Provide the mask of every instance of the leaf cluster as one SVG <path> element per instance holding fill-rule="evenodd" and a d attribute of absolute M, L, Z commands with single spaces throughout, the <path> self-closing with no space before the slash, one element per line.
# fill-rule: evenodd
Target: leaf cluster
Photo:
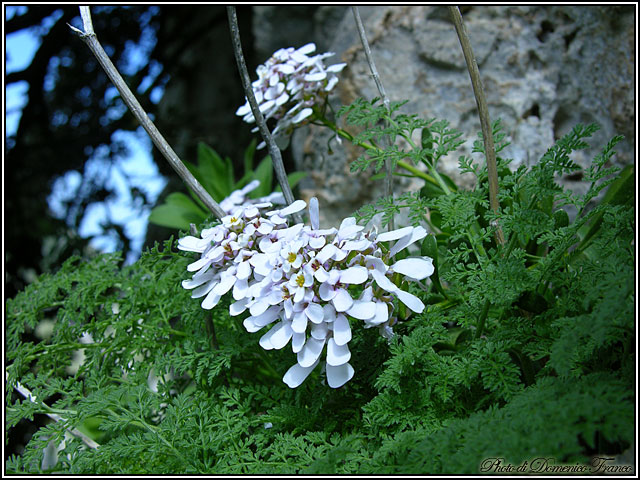
<path fill-rule="evenodd" d="M 342 107 L 337 113 L 338 117 L 344 116 L 347 125 L 358 127 L 362 130 L 352 138 L 353 144 L 365 147 L 365 153 L 353 162 L 350 167 L 352 172 L 364 171 L 374 164 L 374 172 L 378 173 L 387 163 L 391 165 L 392 171 L 396 169 L 399 161 L 409 160 L 415 165 L 422 163 L 434 168 L 439 160 L 460 146 L 464 141 L 460 139 L 462 133 L 450 128 L 447 121 L 443 120 L 438 121 L 434 118 L 427 120 L 420 119 L 416 114 L 398 113 L 399 109 L 408 102 L 391 102 L 388 110 L 377 97 L 370 101 L 358 97 L 351 105 Z M 416 131 L 420 132 L 421 138 L 420 144 L 414 143 L 413 136 Z M 402 138 L 409 148 L 401 147 L 395 143 Z M 385 149 L 385 142 L 390 143 Z"/>

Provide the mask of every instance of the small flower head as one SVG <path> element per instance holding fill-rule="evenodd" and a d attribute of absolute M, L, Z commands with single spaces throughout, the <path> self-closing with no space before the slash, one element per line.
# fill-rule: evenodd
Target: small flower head
<path fill-rule="evenodd" d="M 272 133 L 275 137 L 287 138 L 295 128 L 308 122 L 313 113 L 314 106 L 321 106 L 338 81 L 337 74 L 346 66 L 345 62 L 326 67 L 322 61 L 326 58 L 332 56 L 333 52 L 309 56 L 317 48 L 313 42 L 296 49 L 292 47 L 277 50 L 266 63 L 257 67 L 258 79 L 251 84 L 260 111 L 266 119 L 273 118 L 278 122 Z M 247 123 L 256 122 L 248 101 L 235 112 Z M 257 147 L 263 149 L 264 142 Z"/>

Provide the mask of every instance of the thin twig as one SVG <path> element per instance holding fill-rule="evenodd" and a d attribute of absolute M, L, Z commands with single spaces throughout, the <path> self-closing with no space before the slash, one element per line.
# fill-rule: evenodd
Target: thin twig
<path fill-rule="evenodd" d="M 390 103 L 378 73 L 365 32 L 363 23 L 360 16 L 358 7 L 353 5 L 352 11 L 360 38 L 370 70 L 381 98 L 386 109 L 390 116 Z M 386 162 L 385 196 L 390 197 L 393 193 L 393 174 L 391 162 Z M 394 230 L 394 220 L 392 216 L 389 223 L 389 230 Z"/>
<path fill-rule="evenodd" d="M 498 188 L 498 179 L 495 149 L 493 141 L 493 136 L 486 99 L 476 60 L 473 53 L 471 44 L 459 10 L 456 6 L 449 6 L 449 11 L 457 33 L 463 52 L 470 76 L 478 108 L 484 142 L 487 165 L 489 185 L 490 207 L 496 215 L 499 211 Z M 498 244 L 504 245 L 505 241 L 503 232 L 497 221 L 494 223 L 495 231 L 495 237 Z"/>
<path fill-rule="evenodd" d="M 80 431 L 76 428 L 67 428 L 68 431 L 75 436 L 80 438 L 89 448 L 97 449 L 100 445 L 92 439 Z M 22 395 L 27 399 L 32 402 L 38 404 L 42 404 L 42 402 L 38 401 L 34 395 L 25 387 L 18 382 L 16 382 L 15 389 Z M 64 421 L 64 418 L 57 414 L 48 412 L 42 412 L 46 415 L 55 421 Z"/>
<path fill-rule="evenodd" d="M 240 36 L 235 7 L 228 6 L 227 11 L 234 52 L 243 87 L 253 115 L 263 139 L 268 147 L 277 179 L 280 185 L 286 201 L 289 205 L 294 202 L 295 198 L 289 185 L 280 150 L 273 139 L 271 134 L 266 124 L 264 117 L 260 111 L 254 94 L 241 46 Z M 299 215 L 295 213 L 296 222 L 300 221 Z"/>
<path fill-rule="evenodd" d="M 225 217 L 226 213 L 189 171 L 150 119 L 113 64 L 99 42 L 93 28 L 89 6 L 79 6 L 83 24 L 84 32 L 70 25 L 71 29 L 86 43 L 114 85 L 118 90 L 122 98 L 130 110 L 151 138 L 153 142 L 165 158 L 184 181 L 217 218 Z"/>

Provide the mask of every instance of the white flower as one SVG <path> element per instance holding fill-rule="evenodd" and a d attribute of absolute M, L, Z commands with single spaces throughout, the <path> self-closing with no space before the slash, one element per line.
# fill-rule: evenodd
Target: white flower
<path fill-rule="evenodd" d="M 247 331 L 253 333 L 269 327 L 259 340 L 260 346 L 266 350 L 281 349 L 290 343 L 297 362 L 284 374 L 283 381 L 292 388 L 299 386 L 320 362 L 330 388 L 339 388 L 354 376 L 349 346 L 354 326 L 378 327 L 382 336 L 388 337 L 393 334 L 392 327 L 396 321 L 394 297 L 414 312 L 421 313 L 425 306 L 418 297 L 400 288 L 399 278 L 405 281 L 422 280 L 433 273 L 432 259 L 425 257 L 408 257 L 388 265 L 395 254 L 424 237 L 427 232 L 421 227 L 407 227 L 380 234 L 368 233 L 351 217 L 343 220 L 339 228 L 320 230 L 318 206 L 316 198 L 309 202 L 311 226 L 300 224 L 289 226 L 289 216 L 306 208 L 306 202 L 299 200 L 278 210 L 264 211 L 273 205 L 268 202 L 238 204 L 234 202 L 257 186 L 250 184 L 233 198 L 233 209 L 218 225 L 202 231 L 201 238 L 188 236 L 179 240 L 179 249 L 199 253 L 201 258 L 186 266 L 194 277 L 181 283 L 185 289 L 193 289 L 192 298 L 203 298 L 202 308 L 212 309 L 225 294 L 231 293 L 235 301 L 230 306 L 230 315 L 235 316 L 247 311 L 250 315 L 242 322 Z M 361 292 L 357 298 L 352 297 L 353 286 L 358 286 Z M 383 242 L 395 242 L 390 246 L 382 246 Z"/>
<path fill-rule="evenodd" d="M 317 48 L 313 42 L 296 49 L 292 47 L 277 50 L 264 64 L 257 67 L 258 79 L 251 84 L 260 110 L 266 119 L 273 118 L 278 122 L 272 132 L 276 140 L 288 137 L 296 126 L 303 125 L 313 114 L 313 107 L 323 105 L 328 94 L 338 82 L 337 75 L 347 64 L 341 63 L 325 67 L 323 60 L 335 54 L 331 52 L 309 56 Z M 247 123 L 254 123 L 255 119 L 248 101 L 235 112 Z M 257 148 L 264 148 L 263 141 Z"/>
<path fill-rule="evenodd" d="M 313 276 L 307 271 L 302 270 L 298 272 L 293 275 L 288 283 L 289 290 L 293 295 L 293 301 L 296 303 L 302 301 L 306 293 L 306 289 L 313 286 Z"/>

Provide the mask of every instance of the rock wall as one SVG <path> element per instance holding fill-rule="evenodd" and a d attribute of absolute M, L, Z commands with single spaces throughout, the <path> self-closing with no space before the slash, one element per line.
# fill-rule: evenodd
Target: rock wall
<path fill-rule="evenodd" d="M 635 53 L 635 11 L 633 6 L 546 6 L 466 6 L 461 9 L 485 87 L 491 120 L 501 119 L 511 145 L 503 152 L 505 157 L 513 158 L 513 166 L 533 163 L 559 138 L 579 123 L 597 122 L 602 128 L 593 138 L 594 149 L 578 152 L 573 159 L 586 166 L 613 134 L 622 134 L 626 139 L 617 146 L 616 164 L 634 163 L 635 127 L 635 90 L 634 75 Z M 480 126 L 470 80 L 455 31 L 445 6 L 360 6 L 360 11 L 380 76 L 391 101 L 409 100 L 402 110 L 426 118 L 445 119 L 462 132 L 467 141 L 460 150 L 442 161 L 442 169 L 462 185 L 470 186 L 471 179 L 456 173 L 459 155 L 470 155 L 478 161 L 482 158 L 470 151 Z M 315 40 L 319 50 L 337 52 L 330 63 L 347 62 L 333 96 L 333 105 L 348 104 L 360 96 L 367 98 L 379 96 L 367 65 L 350 8 L 341 6 L 303 7 L 266 7 L 254 7 L 254 28 L 257 56 L 267 58 L 275 48 L 300 45 Z M 331 133 L 322 127 L 308 126 L 295 133 L 290 147 L 298 169 L 310 172 L 302 187 L 302 197 L 319 196 L 326 223 L 333 223 L 381 195 L 381 183 L 369 180 L 370 174 L 353 175 L 348 164 L 362 152 L 345 142 L 340 145 L 331 139 Z M 396 182 L 395 192 L 420 186 L 420 181 Z M 561 179 L 573 189 L 585 189 L 579 178 Z"/>

